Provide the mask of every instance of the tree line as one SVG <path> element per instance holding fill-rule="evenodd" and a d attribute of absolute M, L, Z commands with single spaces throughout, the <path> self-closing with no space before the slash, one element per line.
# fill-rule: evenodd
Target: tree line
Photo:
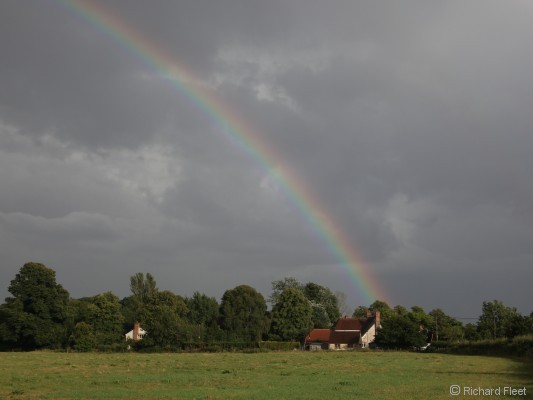
<path fill-rule="evenodd" d="M 196 291 L 191 297 L 184 297 L 167 290 L 160 290 L 154 277 L 149 273 L 137 273 L 130 278 L 131 295 L 120 299 L 110 291 L 90 297 L 73 299 L 62 285 L 56 282 L 55 271 L 40 263 L 26 263 L 8 286 L 10 294 L 0 306 L 0 349 L 72 349 L 78 351 L 105 350 L 125 350 L 125 334 L 137 321 L 148 334 L 133 345 L 139 349 L 166 350 L 183 349 L 218 350 L 225 348 L 242 348 L 255 347 L 260 341 L 289 342 L 302 342 L 312 328 L 330 328 L 341 315 L 341 310 L 345 308 L 343 293 L 334 293 L 328 288 L 313 282 L 304 284 L 291 277 L 272 282 L 272 295 L 266 300 L 253 286 L 241 285 L 225 291 L 220 301 Z M 387 303 L 378 300 L 370 305 L 357 307 L 351 316 L 363 318 L 377 310 L 381 312 L 381 327 L 376 341 L 382 346 L 400 348 L 418 345 L 429 337 L 447 341 L 463 339 L 473 340 L 485 338 L 510 337 L 533 332 L 533 312 L 528 316 L 520 315 L 515 308 L 508 307 L 497 300 L 483 303 L 482 314 L 476 324 L 463 324 L 438 308 L 428 313 L 416 305 L 409 310 L 402 306 L 390 307 Z M 268 309 L 267 300 L 272 307 Z"/>

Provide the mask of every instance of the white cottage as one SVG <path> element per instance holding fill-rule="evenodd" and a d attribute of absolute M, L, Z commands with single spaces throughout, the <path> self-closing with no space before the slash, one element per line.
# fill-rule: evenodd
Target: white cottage
<path fill-rule="evenodd" d="M 131 340 L 135 341 L 142 340 L 144 336 L 145 336 L 147 332 L 140 327 L 139 322 L 135 322 L 133 330 L 132 330 L 125 334 L 126 341 L 127 340 Z"/>

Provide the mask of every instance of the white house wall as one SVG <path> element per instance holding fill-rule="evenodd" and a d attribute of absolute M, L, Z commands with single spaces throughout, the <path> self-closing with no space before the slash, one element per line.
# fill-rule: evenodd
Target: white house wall
<path fill-rule="evenodd" d="M 374 323 L 368 330 L 361 338 L 361 342 L 360 342 L 363 347 L 367 347 L 369 343 L 372 343 L 375 339 L 376 331 L 376 327 Z"/>

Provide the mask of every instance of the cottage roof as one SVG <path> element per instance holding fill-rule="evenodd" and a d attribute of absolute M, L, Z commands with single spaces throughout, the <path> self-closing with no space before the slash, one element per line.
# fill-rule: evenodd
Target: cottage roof
<path fill-rule="evenodd" d="M 332 331 L 330 338 L 329 343 L 334 344 L 354 344 L 358 343 L 361 335 L 361 331 Z"/>
<path fill-rule="evenodd" d="M 334 327 L 334 331 L 355 331 L 366 332 L 371 325 L 375 322 L 375 317 L 363 318 L 352 318 L 344 317 L 337 320 Z"/>
<path fill-rule="evenodd" d="M 379 321 L 379 313 L 376 312 L 377 316 L 370 316 L 366 318 L 351 318 L 345 317 L 339 318 L 331 329 L 313 329 L 305 339 L 306 344 L 316 342 L 314 343 L 344 344 L 353 345 L 361 343 L 361 339 L 369 330 L 373 326 Z M 367 343 L 374 340 L 374 333 L 370 339 L 365 339 L 366 344 Z"/>
<path fill-rule="evenodd" d="M 328 329 L 313 329 L 306 338 L 305 341 L 306 343 L 315 342 L 329 342 L 332 330 Z"/>

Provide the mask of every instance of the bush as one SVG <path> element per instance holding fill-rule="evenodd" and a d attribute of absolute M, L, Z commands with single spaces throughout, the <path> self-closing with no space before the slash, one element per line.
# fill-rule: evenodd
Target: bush
<path fill-rule="evenodd" d="M 517 336 L 512 339 L 498 338 L 500 339 L 489 339 L 477 341 L 443 342 L 433 342 L 431 347 L 428 350 L 435 352 L 469 355 L 484 355 L 501 356 L 524 357 L 529 359 L 533 358 L 533 334 Z"/>
<path fill-rule="evenodd" d="M 214 344 L 206 346 L 204 350 L 207 352 L 213 353 L 222 352 L 223 350 L 223 348 L 219 345 Z"/>
<path fill-rule="evenodd" d="M 123 343 L 106 344 L 102 344 L 97 346 L 96 349 L 98 352 L 113 353 L 125 352 L 128 351 L 128 343 L 126 342 L 121 342 Z"/>
<path fill-rule="evenodd" d="M 92 326 L 84 322 L 80 322 L 76 324 L 73 334 L 70 337 L 70 343 L 75 350 L 81 352 L 86 352 L 94 350 L 97 343 L 96 338 L 93 332 Z"/>
<path fill-rule="evenodd" d="M 200 343 L 196 342 L 192 343 L 183 342 L 164 346 L 155 345 L 143 339 L 136 342 L 131 343 L 131 348 L 135 351 L 147 353 L 170 352 L 220 352 L 224 351 L 239 352 L 249 351 L 254 349 L 259 350 L 258 343 L 256 342 L 222 342 Z"/>
<path fill-rule="evenodd" d="M 245 354 L 262 353 L 266 353 L 270 351 L 271 350 L 259 348 L 246 348 L 248 349 L 243 349 L 241 352 Z"/>
<path fill-rule="evenodd" d="M 259 349 L 263 350 L 280 351 L 290 351 L 296 349 L 300 349 L 300 343 L 298 342 L 291 341 L 287 342 L 267 341 L 263 341 L 258 343 L 259 347 Z"/>

